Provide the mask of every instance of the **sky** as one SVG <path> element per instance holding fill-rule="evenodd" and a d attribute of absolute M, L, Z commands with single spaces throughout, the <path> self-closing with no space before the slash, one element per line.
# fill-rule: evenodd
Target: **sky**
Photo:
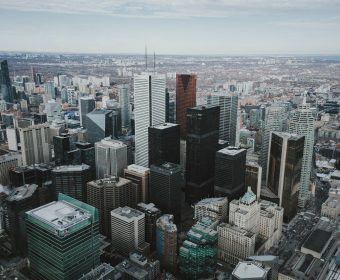
<path fill-rule="evenodd" d="M 0 0 L 0 51 L 62 52 L 81 53 L 143 53 L 146 44 L 149 51 L 159 54 L 188 54 L 197 55 L 201 54 L 220 55 L 280 55 L 301 54 L 340 55 L 340 0 L 143 0 L 11 0 Z"/>

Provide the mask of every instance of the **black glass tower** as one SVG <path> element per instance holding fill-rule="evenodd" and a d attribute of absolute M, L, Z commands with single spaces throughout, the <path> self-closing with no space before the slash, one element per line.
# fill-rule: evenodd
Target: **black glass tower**
<path fill-rule="evenodd" d="M 13 91 L 9 75 L 8 65 L 7 60 L 2 60 L 4 61 L 0 61 L 0 91 L 2 99 L 3 100 L 7 101 L 5 102 L 13 103 Z"/>
<path fill-rule="evenodd" d="M 101 140 L 106 137 L 112 136 L 113 134 L 114 125 L 113 118 L 113 113 L 111 110 L 101 109 L 96 109 L 86 115 L 86 122 L 88 137 L 88 141 L 93 144 Z"/>
<path fill-rule="evenodd" d="M 214 188 L 215 196 L 224 196 L 228 197 L 228 201 L 232 201 L 234 199 L 239 199 L 246 191 L 245 181 L 246 159 L 246 150 L 233 147 L 228 147 L 218 151 L 216 154 L 215 169 L 215 184 Z"/>
<path fill-rule="evenodd" d="M 156 164 L 161 164 L 165 162 L 169 162 L 179 164 L 180 162 L 180 126 L 177 124 L 165 123 L 160 125 L 149 127 L 148 131 L 149 135 L 149 165 Z"/>
<path fill-rule="evenodd" d="M 219 106 L 208 105 L 210 106 L 199 106 L 191 108 L 187 110 L 187 128 L 186 161 L 186 179 L 185 198 L 187 203 L 193 203 L 205 198 L 213 195 L 214 183 L 215 155 L 218 147 L 219 129 Z"/>
<path fill-rule="evenodd" d="M 184 182 L 182 174 L 180 165 L 171 163 L 164 163 L 160 165 L 150 165 L 150 201 L 156 205 L 163 213 L 171 214 L 174 215 L 176 223 L 180 223 L 181 219 L 181 189 Z"/>

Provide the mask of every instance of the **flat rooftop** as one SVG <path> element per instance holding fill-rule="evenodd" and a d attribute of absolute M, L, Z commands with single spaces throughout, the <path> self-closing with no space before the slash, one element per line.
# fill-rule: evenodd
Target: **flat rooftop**
<path fill-rule="evenodd" d="M 152 128 L 163 130 L 168 128 L 171 127 L 175 127 L 180 125 L 173 123 L 165 123 L 163 124 L 152 126 Z"/>
<path fill-rule="evenodd" d="M 261 267 L 252 262 L 239 262 L 232 273 L 232 274 L 240 279 L 266 279 L 267 271 Z"/>
<path fill-rule="evenodd" d="M 32 196 L 37 189 L 39 187 L 35 184 L 31 184 L 31 185 L 26 184 L 26 185 L 19 187 L 15 188 L 10 194 L 7 198 L 8 201 L 19 201 L 27 198 Z"/>
<path fill-rule="evenodd" d="M 146 167 L 134 164 L 132 164 L 128 166 L 127 169 L 127 170 L 134 171 L 134 172 L 144 174 L 150 171 L 150 169 Z"/>
<path fill-rule="evenodd" d="M 236 155 L 245 151 L 246 151 L 245 149 L 241 149 L 236 147 L 226 147 L 228 148 L 224 148 L 218 151 L 220 153 L 228 155 Z"/>
<path fill-rule="evenodd" d="M 219 205 L 227 204 L 228 202 L 228 201 L 227 197 L 219 197 L 215 198 L 206 198 L 201 200 L 196 204 L 197 206 L 208 205 L 212 204 Z"/>
<path fill-rule="evenodd" d="M 85 164 L 81 164 L 83 165 L 70 165 L 58 166 L 53 169 L 53 172 L 64 172 L 81 171 L 86 170 L 90 168 L 91 167 Z"/>
<path fill-rule="evenodd" d="M 137 206 L 141 211 L 144 211 L 151 214 L 154 213 L 159 213 L 161 212 L 160 209 L 159 209 L 155 206 L 156 205 L 152 203 L 146 204 L 142 202 L 140 203 L 138 203 Z"/>
<path fill-rule="evenodd" d="M 332 235 L 332 232 L 327 231 L 320 229 L 316 229 L 310 234 L 308 238 L 305 242 L 302 247 L 320 253 L 322 252 L 325 246 L 326 246 Z"/>
<path fill-rule="evenodd" d="M 63 201 L 55 201 L 29 211 L 26 214 L 33 217 L 50 226 L 57 230 L 64 230 L 78 223 L 91 218 L 91 214 L 85 210 L 67 202 L 62 200 Z"/>
<path fill-rule="evenodd" d="M 129 220 L 131 220 L 135 218 L 141 218 L 145 216 L 145 214 L 140 211 L 127 206 L 123 207 L 119 207 L 111 211 L 111 216 L 113 216 L 125 218 Z"/>

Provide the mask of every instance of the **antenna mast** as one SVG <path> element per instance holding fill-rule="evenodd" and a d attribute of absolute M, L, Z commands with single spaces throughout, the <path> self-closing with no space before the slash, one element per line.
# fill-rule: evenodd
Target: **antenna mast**
<path fill-rule="evenodd" d="M 147 45 L 145 45 L 145 62 L 146 72 L 147 70 Z"/>
<path fill-rule="evenodd" d="M 154 71 L 155 73 L 156 64 L 156 60 L 155 51 L 154 53 Z"/>

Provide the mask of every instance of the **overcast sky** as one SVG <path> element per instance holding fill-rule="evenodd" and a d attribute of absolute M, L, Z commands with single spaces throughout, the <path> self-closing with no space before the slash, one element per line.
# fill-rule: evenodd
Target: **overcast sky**
<path fill-rule="evenodd" d="M 159 54 L 273 54 L 340 54 L 340 0 L 143 0 L 30 0 L 0 0 L 0 50 L 13 51 L 89 52 L 94 53 L 143 53 L 145 44 L 151 52 L 155 51 Z"/>

